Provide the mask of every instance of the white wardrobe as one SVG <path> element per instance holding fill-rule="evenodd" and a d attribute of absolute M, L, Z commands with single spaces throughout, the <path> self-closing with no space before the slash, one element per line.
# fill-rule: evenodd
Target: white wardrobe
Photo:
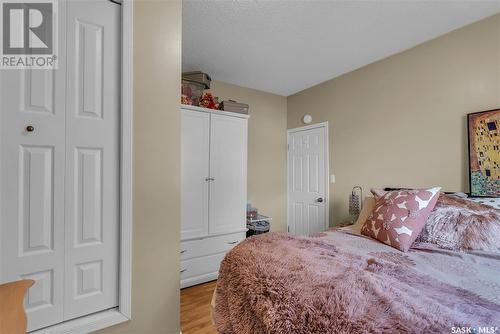
<path fill-rule="evenodd" d="M 182 114 L 181 145 L 181 196 L 182 200 L 181 219 L 181 288 L 212 280 L 217 278 L 219 266 L 227 251 L 244 239 L 246 234 L 247 166 L 247 131 L 248 115 L 218 111 L 204 108 L 183 105 L 181 109 Z"/>
<path fill-rule="evenodd" d="M 35 284 L 29 289 L 25 302 L 28 319 L 28 330 L 34 330 L 118 306 L 118 264 L 120 149 L 120 80 L 121 10 L 118 4 L 106 0 L 84 1 L 69 1 L 59 0 L 58 5 L 58 50 L 59 67 L 54 70 L 6 70 L 0 71 L 0 264 L 0 283 L 27 278 L 35 280 Z"/>

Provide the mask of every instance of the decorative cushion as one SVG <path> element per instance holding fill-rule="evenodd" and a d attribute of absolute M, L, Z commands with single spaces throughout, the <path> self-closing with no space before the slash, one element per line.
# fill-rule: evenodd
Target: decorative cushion
<path fill-rule="evenodd" d="M 424 228 L 416 241 L 419 242 L 426 242 L 434 244 L 441 248 L 459 251 L 474 250 L 482 250 L 486 251 L 499 252 L 500 246 L 500 210 L 494 208 L 489 206 L 474 202 L 467 198 L 466 199 L 448 195 L 441 194 L 434 209 L 429 216 Z"/>
<path fill-rule="evenodd" d="M 374 209 L 361 229 L 361 233 L 402 251 L 406 252 L 418 236 L 423 228 L 428 217 L 434 207 L 439 196 L 440 187 L 428 188 L 430 189 L 402 190 L 385 192 L 375 189 L 371 189 L 376 201 Z"/>

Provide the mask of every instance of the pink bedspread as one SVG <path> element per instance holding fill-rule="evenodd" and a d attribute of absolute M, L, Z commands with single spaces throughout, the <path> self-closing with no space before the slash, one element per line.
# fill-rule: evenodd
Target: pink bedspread
<path fill-rule="evenodd" d="M 214 317 L 219 333 L 452 333 L 454 327 L 472 326 L 490 328 L 500 327 L 500 275 L 485 283 L 483 275 L 500 274 L 500 258 L 493 254 L 472 255 L 435 251 L 426 248 L 403 253 L 370 239 L 342 232 L 327 232 L 316 238 L 305 238 L 273 233 L 247 239 L 228 253 L 221 265 L 217 287 Z M 475 276 L 479 281 L 475 283 L 469 282 L 469 272 L 459 279 L 449 276 L 460 276 L 460 271 L 455 272 L 442 263 L 453 263 L 452 267 L 456 269 L 456 262 L 464 266 L 458 269 L 472 272 L 470 281 L 474 281 L 474 272 L 482 268 L 486 271 Z"/>

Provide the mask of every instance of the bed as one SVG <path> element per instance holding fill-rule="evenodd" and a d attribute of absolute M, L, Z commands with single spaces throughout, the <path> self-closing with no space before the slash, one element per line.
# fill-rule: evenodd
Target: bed
<path fill-rule="evenodd" d="M 500 252 L 476 251 L 461 252 L 443 249 L 428 243 L 415 243 L 409 251 L 405 253 L 360 234 L 360 222 L 365 220 L 368 210 L 363 210 L 360 220 L 352 227 L 332 230 L 309 237 L 301 237 L 278 233 L 271 233 L 247 239 L 227 254 L 221 265 L 218 282 L 213 301 L 213 317 L 218 333 L 449 333 L 498 333 L 500 326 Z M 365 207 L 372 205 L 368 202 Z"/>

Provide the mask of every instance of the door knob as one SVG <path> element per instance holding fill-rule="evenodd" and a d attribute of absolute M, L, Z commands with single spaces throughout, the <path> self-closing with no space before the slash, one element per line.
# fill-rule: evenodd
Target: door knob
<path fill-rule="evenodd" d="M 322 203 L 323 202 L 323 198 L 319 198 L 318 197 L 317 202 Z"/>
<path fill-rule="evenodd" d="M 34 127 L 32 125 L 28 125 L 26 128 L 26 131 L 29 132 L 33 132 L 34 131 Z"/>

